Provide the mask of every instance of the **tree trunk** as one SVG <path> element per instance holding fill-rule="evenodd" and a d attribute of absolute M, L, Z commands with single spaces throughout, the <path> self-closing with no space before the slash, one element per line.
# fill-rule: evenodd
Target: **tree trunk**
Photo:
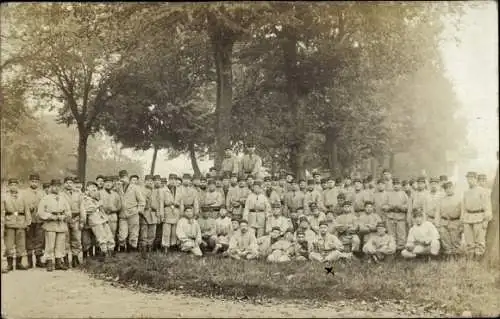
<path fill-rule="evenodd" d="M 189 150 L 189 154 L 193 171 L 194 171 L 194 175 L 201 176 L 201 172 L 197 162 L 197 160 L 194 145 L 193 143 L 189 143 L 188 148 Z"/>
<path fill-rule="evenodd" d="M 489 264 L 498 266 L 500 257 L 500 251 L 499 222 L 500 218 L 499 203 L 499 170 L 497 166 L 497 170 L 494 184 L 492 189 L 491 198 L 491 205 L 493 217 L 492 221 L 489 224 L 487 229 L 486 246 L 485 261 Z"/>
<path fill-rule="evenodd" d="M 87 148 L 89 133 L 88 131 L 81 127 L 78 127 L 79 140 L 78 143 L 78 150 L 77 167 L 78 175 L 82 183 L 85 184 L 86 179 L 86 172 L 87 152 Z"/>
<path fill-rule="evenodd" d="M 292 32 L 286 35 L 283 44 L 283 49 L 284 65 L 287 84 L 286 85 L 286 91 L 293 120 L 292 126 L 293 128 L 293 135 L 290 147 L 290 167 L 295 173 L 298 179 L 305 179 L 304 155 L 305 149 L 305 141 L 304 118 L 298 92 L 299 82 L 297 67 L 297 39 Z"/>
<path fill-rule="evenodd" d="M 389 169 L 391 172 L 392 173 L 394 172 L 395 164 L 395 153 L 391 152 L 390 154 L 389 161 Z"/>
<path fill-rule="evenodd" d="M 158 150 L 159 152 L 159 147 L 156 145 L 154 145 L 154 149 L 152 161 L 151 165 L 150 174 L 150 175 L 154 175 L 156 162 L 157 158 Z"/>
<path fill-rule="evenodd" d="M 370 160 L 370 171 L 372 176 L 376 181 L 377 177 L 377 161 L 375 157 L 372 157 Z"/>
<path fill-rule="evenodd" d="M 232 100 L 232 54 L 235 37 L 227 28 L 220 24 L 217 18 L 210 14 L 208 17 L 209 30 L 216 70 L 216 83 L 217 87 L 216 94 L 216 110 L 215 157 L 214 166 L 219 170 L 224 157 L 224 148 L 230 145 L 230 132 L 231 122 Z"/>
<path fill-rule="evenodd" d="M 338 156 L 338 145 L 336 141 L 337 137 L 334 128 L 328 128 L 325 140 L 325 148 L 328 153 L 328 166 L 331 176 L 335 176 L 339 175 L 341 170 L 340 168 Z"/>

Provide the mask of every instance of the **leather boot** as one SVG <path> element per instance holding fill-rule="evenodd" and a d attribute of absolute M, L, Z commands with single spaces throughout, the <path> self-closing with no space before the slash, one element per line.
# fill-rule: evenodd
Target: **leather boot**
<path fill-rule="evenodd" d="M 54 271 L 54 264 L 53 260 L 47 260 L 46 263 L 46 268 L 48 272 L 50 272 Z"/>
<path fill-rule="evenodd" d="M 13 261 L 13 257 L 7 257 L 7 265 L 8 265 L 7 267 L 8 271 L 12 271 L 14 270 Z"/>
<path fill-rule="evenodd" d="M 16 270 L 26 270 L 29 268 L 25 266 L 22 263 L 22 257 L 16 257 Z"/>
<path fill-rule="evenodd" d="M 42 261 L 42 255 L 36 255 L 35 257 L 36 261 L 35 266 L 38 268 L 44 268 L 45 266 L 45 265 Z"/>
<path fill-rule="evenodd" d="M 32 269 L 30 268 L 34 268 L 33 257 L 33 255 L 29 255 L 27 256 L 28 268 Z"/>
<path fill-rule="evenodd" d="M 63 258 L 56 258 L 55 263 L 55 269 L 58 270 L 66 270 L 68 269 L 64 262 Z"/>
<path fill-rule="evenodd" d="M 72 261 L 71 263 L 72 268 L 77 268 L 80 264 L 80 262 L 77 255 L 73 255 L 72 257 Z"/>
<path fill-rule="evenodd" d="M 63 261 L 66 267 L 69 268 L 70 264 L 69 259 L 69 254 L 68 254 L 64 256 Z"/>

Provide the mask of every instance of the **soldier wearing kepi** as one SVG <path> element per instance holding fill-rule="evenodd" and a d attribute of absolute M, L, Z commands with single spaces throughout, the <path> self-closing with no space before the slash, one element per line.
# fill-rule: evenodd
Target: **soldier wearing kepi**
<path fill-rule="evenodd" d="M 239 162 L 237 157 L 232 155 L 232 150 L 230 147 L 226 147 L 225 150 L 225 156 L 222 162 L 221 167 L 221 173 L 224 175 L 222 176 L 226 175 L 237 174 L 239 169 Z"/>
<path fill-rule="evenodd" d="M 246 201 L 243 216 L 244 219 L 248 220 L 248 226 L 253 229 L 255 233 L 257 238 L 264 235 L 266 218 L 270 212 L 271 208 L 270 204 L 266 197 L 262 192 L 261 183 L 259 180 L 254 183 L 254 192 L 249 195 Z"/>
<path fill-rule="evenodd" d="M 193 207 L 194 216 L 197 217 L 199 216 L 199 202 L 198 193 L 194 187 L 193 188 L 190 182 L 191 180 L 191 175 L 186 173 L 187 174 L 183 174 L 182 185 L 177 191 L 179 192 L 180 206 L 181 211 L 183 211 L 185 206 L 189 206 Z"/>
<path fill-rule="evenodd" d="M 119 172 L 120 179 L 123 185 L 122 204 L 122 209 L 119 218 L 119 232 L 118 236 L 120 248 L 118 249 L 121 251 L 125 251 L 125 246 L 128 237 L 129 251 L 136 251 L 138 242 L 139 230 L 139 213 L 144 210 L 145 202 L 144 196 L 138 186 L 129 182 L 128 173 L 125 169 Z"/>
<path fill-rule="evenodd" d="M 408 209 L 409 200 L 405 192 L 401 189 L 401 185 L 398 179 L 394 178 L 392 181 L 393 190 L 388 192 L 388 201 L 389 209 L 386 216 L 386 221 L 388 233 L 395 238 L 396 242 L 397 250 L 400 251 L 404 248 L 407 236 L 407 221 L 409 221 L 411 216 Z"/>
<path fill-rule="evenodd" d="M 71 218 L 68 223 L 68 233 L 66 236 L 66 252 L 67 254 L 64 259 L 66 266 L 69 266 L 69 255 L 72 254 L 72 263 L 75 267 L 79 265 L 79 256 L 82 251 L 82 233 L 80 223 L 82 219 L 81 213 L 82 193 L 74 190 L 73 179 L 67 176 L 64 180 L 64 190 L 60 193 L 70 205 L 71 211 Z"/>
<path fill-rule="evenodd" d="M 351 254 L 342 252 L 344 248 L 342 243 L 335 235 L 328 233 L 328 225 L 325 221 L 321 221 L 319 229 L 319 234 L 316 239 L 313 243 L 313 252 L 311 252 L 309 258 L 316 261 L 323 262 L 330 262 L 338 260 L 342 258 L 348 259 L 351 258 Z"/>
<path fill-rule="evenodd" d="M 37 214 L 38 206 L 41 200 L 46 194 L 43 190 L 40 189 L 40 178 L 38 174 L 29 175 L 30 185 L 28 189 L 24 190 L 23 196 L 30 211 L 32 219 L 31 225 L 27 228 L 26 239 L 26 243 L 28 263 L 29 268 L 33 268 L 33 252 L 36 260 L 35 264 L 38 269 L 44 267 L 44 263 L 42 261 L 44 242 L 44 232 L 42 227 L 42 223 Z"/>
<path fill-rule="evenodd" d="M 104 188 L 100 192 L 100 196 L 102 203 L 104 211 L 107 215 L 108 221 L 109 226 L 115 242 L 117 241 L 118 215 L 121 209 L 121 199 L 119 194 L 113 188 L 113 178 L 110 176 L 106 176 L 104 179 Z"/>
<path fill-rule="evenodd" d="M 184 212 L 183 217 L 181 217 L 176 228 L 177 239 L 179 239 L 181 251 L 190 253 L 195 256 L 200 257 L 203 255 L 200 246 L 202 242 L 202 238 L 201 231 L 200 227 L 197 221 L 194 217 L 193 206 L 186 206 Z"/>
<path fill-rule="evenodd" d="M 156 236 L 156 228 L 158 220 L 157 212 L 160 206 L 157 198 L 155 198 L 156 202 L 153 206 L 153 177 L 150 175 L 145 175 L 145 183 L 144 187 L 143 192 L 145 199 L 145 206 L 143 211 L 139 213 L 140 222 L 139 243 L 139 249 L 142 253 L 146 253 L 151 251 L 154 240 Z M 163 212 L 163 206 L 162 209 Z"/>
<path fill-rule="evenodd" d="M 54 259 L 55 261 L 55 269 L 60 270 L 67 270 L 67 268 L 63 261 L 63 258 L 65 254 L 66 234 L 68 231 L 68 222 L 71 217 L 71 211 L 70 204 L 66 201 L 65 197 L 60 194 L 60 190 L 61 184 L 60 180 L 54 179 L 51 182 L 50 193 L 40 201 L 38 209 L 38 214 L 43 223 L 43 228 L 45 232 L 45 241 L 44 258 L 46 262 L 46 269 L 50 272 L 54 270 Z"/>
<path fill-rule="evenodd" d="M 460 252 L 461 240 L 461 235 L 464 227 L 460 221 L 462 200 L 459 195 L 455 194 L 453 184 L 452 182 L 447 182 L 443 185 L 446 195 L 441 200 L 439 204 L 437 218 L 438 228 L 440 235 L 443 252 L 446 256 L 450 257 L 456 255 Z"/>
<path fill-rule="evenodd" d="M 477 185 L 477 173 L 473 172 L 468 172 L 466 176 L 470 188 L 463 193 L 463 208 L 461 216 L 461 220 L 464 225 L 464 234 L 467 253 L 469 256 L 473 256 L 479 258 L 484 254 L 485 250 L 486 229 L 489 222 L 492 218 L 491 203 L 490 197 L 482 188 Z"/>
<path fill-rule="evenodd" d="M 155 237 L 151 249 L 153 251 L 160 250 L 163 236 L 163 225 L 166 219 L 165 212 L 165 197 L 165 190 L 162 186 L 162 179 L 160 175 L 153 175 L 153 182 L 152 199 L 151 206 L 153 211 L 156 212 L 157 218 L 157 223 L 155 226 Z"/>
<path fill-rule="evenodd" d="M 240 163 L 241 169 L 241 173 L 246 176 L 252 176 L 255 178 L 259 178 L 258 174 L 259 175 L 262 164 L 262 161 L 259 155 L 255 154 L 255 148 L 254 144 L 248 143 L 246 149 L 247 153 L 242 158 Z"/>
<path fill-rule="evenodd" d="M 170 186 L 163 189 L 163 202 L 165 218 L 163 224 L 163 228 L 161 246 L 164 253 L 167 253 L 169 248 L 177 244 L 176 226 L 180 217 L 180 192 L 177 192 L 177 188 L 173 184 L 173 178 L 175 178 L 174 174 L 170 174 L 169 176 L 171 179 Z"/>
<path fill-rule="evenodd" d="M 8 270 L 13 270 L 13 265 L 14 255 L 16 258 L 16 270 L 24 270 L 29 269 L 23 261 L 26 255 L 26 229 L 31 223 L 32 219 L 30 209 L 24 199 L 19 192 L 18 187 L 18 180 L 14 178 L 10 178 L 8 181 L 8 191 L 3 197 L 1 203 L 2 215 L 5 216 L 5 246 L 8 266 Z"/>
<path fill-rule="evenodd" d="M 90 181 L 87 182 L 86 193 L 83 198 L 81 208 L 83 220 L 85 220 L 87 224 L 91 229 L 95 237 L 100 249 L 100 260 L 104 261 L 107 256 L 111 256 L 115 245 L 114 239 L 109 226 L 107 217 L 102 208 L 102 203 L 99 198 L 99 192 L 97 188 L 97 183 Z"/>

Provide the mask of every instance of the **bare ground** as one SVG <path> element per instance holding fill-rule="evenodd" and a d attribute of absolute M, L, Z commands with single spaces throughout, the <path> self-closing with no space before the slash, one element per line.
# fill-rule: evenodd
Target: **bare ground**
<path fill-rule="evenodd" d="M 446 314 L 439 312 L 428 312 L 419 307 L 411 307 L 388 303 L 380 303 L 374 304 L 350 301 L 330 303 L 326 305 L 316 305 L 275 301 L 271 303 L 261 304 L 206 298 L 200 298 L 181 295 L 137 292 L 130 289 L 119 288 L 101 280 L 93 278 L 82 272 L 73 270 L 48 273 L 44 270 L 34 269 L 28 271 L 15 271 L 2 275 L 2 318 L 102 318 L 181 317 L 328 317 L 413 317 L 429 316 L 438 317 Z"/>

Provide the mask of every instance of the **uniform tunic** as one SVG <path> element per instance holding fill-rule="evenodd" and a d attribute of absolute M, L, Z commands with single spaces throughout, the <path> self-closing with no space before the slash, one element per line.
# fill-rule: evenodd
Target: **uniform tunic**
<path fill-rule="evenodd" d="M 324 213 L 323 212 L 319 212 L 318 216 L 312 215 L 307 216 L 310 226 L 313 231 L 317 233 L 319 232 L 319 223 L 322 221 L 324 221 L 326 217 Z"/>
<path fill-rule="evenodd" d="M 31 223 L 32 219 L 30 209 L 23 197 L 17 192 L 8 192 L 2 196 L 1 208 L 5 224 L 1 226 L 5 228 L 5 236 L 4 240 L 7 257 L 17 256 L 15 257 L 21 257 L 26 255 L 26 229 Z"/>
<path fill-rule="evenodd" d="M 323 203 L 326 209 L 328 209 L 330 206 L 332 210 L 337 204 L 337 200 L 338 192 L 335 188 L 328 189 L 328 188 L 323 191 Z"/>
<path fill-rule="evenodd" d="M 200 227 L 198 223 L 195 219 L 188 219 L 183 217 L 177 222 L 176 233 L 178 238 L 181 244 L 181 250 L 186 251 L 194 249 L 199 249 L 199 245 L 200 245 L 202 241 L 202 237 Z"/>
<path fill-rule="evenodd" d="M 232 173 L 237 174 L 239 170 L 239 161 L 237 157 L 236 156 L 233 156 L 229 157 L 225 157 L 222 162 L 221 167 L 221 172 L 224 173 Z"/>
<path fill-rule="evenodd" d="M 215 243 L 222 245 L 228 245 L 229 243 L 229 239 L 233 232 L 231 219 L 227 216 L 223 217 L 225 218 L 218 217 L 215 222 L 216 233 L 217 237 L 217 242 Z"/>
<path fill-rule="evenodd" d="M 388 206 L 389 197 L 388 192 L 384 191 L 378 191 L 378 190 L 373 193 L 373 198 L 375 211 L 380 217 L 384 219 L 385 215 L 384 208 L 385 210 Z"/>
<path fill-rule="evenodd" d="M 37 257 L 43 255 L 44 239 L 44 232 L 42 226 L 42 222 L 38 216 L 37 212 L 38 206 L 42 198 L 46 195 L 44 191 L 38 188 L 34 189 L 30 187 L 23 191 L 22 195 L 25 200 L 28 207 L 31 213 L 32 221 L 31 225 L 27 228 L 26 233 L 26 244 L 27 254 L 31 256 L 33 251 Z"/>
<path fill-rule="evenodd" d="M 376 227 L 378 223 L 382 221 L 381 217 L 377 214 L 373 212 L 371 213 L 362 212 L 359 217 L 358 220 L 359 230 L 360 234 L 365 236 L 365 241 L 367 241 L 370 236 L 375 232 L 376 232 Z"/>
<path fill-rule="evenodd" d="M 428 221 L 423 221 L 421 225 L 413 225 L 409 232 L 407 241 L 406 246 L 415 247 L 411 251 L 407 249 L 402 251 L 402 255 L 407 258 L 411 258 L 417 255 L 422 254 L 430 254 L 437 255 L 439 251 L 440 245 L 439 238 L 439 233 L 434 224 Z M 428 241 L 431 244 L 427 244 Z"/>
<path fill-rule="evenodd" d="M 262 165 L 262 162 L 261 157 L 255 154 L 251 155 L 249 154 L 245 154 L 241 160 L 240 164 L 241 172 L 244 174 L 251 174 L 254 176 L 259 173 Z"/>
<path fill-rule="evenodd" d="M 304 209 L 306 213 L 310 213 L 310 206 L 308 206 L 312 203 L 316 203 L 318 209 L 322 210 L 324 209 L 322 196 L 321 193 L 315 190 L 311 190 L 313 191 L 309 191 L 305 192 L 304 197 Z"/>
<path fill-rule="evenodd" d="M 272 215 L 267 219 L 266 224 L 266 229 L 265 233 L 268 234 L 271 232 L 273 227 L 279 227 L 280 229 L 280 235 L 283 235 L 288 228 L 291 227 L 291 223 L 289 219 L 281 215 L 277 216 Z"/>
<path fill-rule="evenodd" d="M 180 206 L 181 212 L 184 212 L 185 207 L 188 206 L 192 206 L 193 208 L 194 216 L 198 216 L 199 212 L 199 203 L 198 194 L 195 188 L 191 187 L 181 187 L 183 188 L 176 190 L 179 192 Z"/>
<path fill-rule="evenodd" d="M 442 198 L 439 204 L 437 213 L 436 222 L 439 226 L 438 230 L 439 230 L 443 251 L 446 254 L 455 254 L 460 251 L 462 230 L 463 226 L 460 220 L 462 205 L 462 200 L 460 196 L 456 194 L 450 195 L 452 196 L 447 195 Z"/>
<path fill-rule="evenodd" d="M 234 232 L 230 239 L 228 253 L 231 254 L 238 254 L 244 251 L 254 256 L 258 256 L 258 248 L 257 241 L 255 235 L 250 231 L 245 232 L 247 233 L 243 233 L 239 230 Z"/>
<path fill-rule="evenodd" d="M 396 249 L 396 243 L 394 237 L 388 234 L 387 233 L 381 236 L 378 233 L 374 233 L 367 241 L 363 248 L 363 252 L 370 255 L 377 254 L 390 255 L 395 253 Z"/>
<path fill-rule="evenodd" d="M 271 207 L 267 198 L 264 194 L 256 194 L 252 193 L 247 198 L 243 215 L 243 218 L 248 220 L 248 226 L 257 229 L 263 229 L 264 231 L 265 226 L 266 216 L 270 213 Z"/>
<path fill-rule="evenodd" d="M 485 250 L 485 246 L 487 223 L 492 219 L 491 200 L 484 188 L 476 186 L 465 191 L 463 195 L 463 199 L 461 219 L 464 225 L 464 234 L 467 252 L 477 255 L 483 255 Z"/>
<path fill-rule="evenodd" d="M 289 191 L 285 196 L 285 209 L 288 214 L 295 211 L 299 208 L 305 209 L 304 208 L 305 204 L 304 206 L 305 194 L 301 191 Z"/>
<path fill-rule="evenodd" d="M 311 252 L 310 257 L 312 260 L 323 261 L 333 261 L 339 259 L 345 255 L 341 252 L 344 249 L 343 244 L 335 235 L 327 233 L 328 234 L 317 236 L 316 241 L 313 242 L 313 252 Z"/>

